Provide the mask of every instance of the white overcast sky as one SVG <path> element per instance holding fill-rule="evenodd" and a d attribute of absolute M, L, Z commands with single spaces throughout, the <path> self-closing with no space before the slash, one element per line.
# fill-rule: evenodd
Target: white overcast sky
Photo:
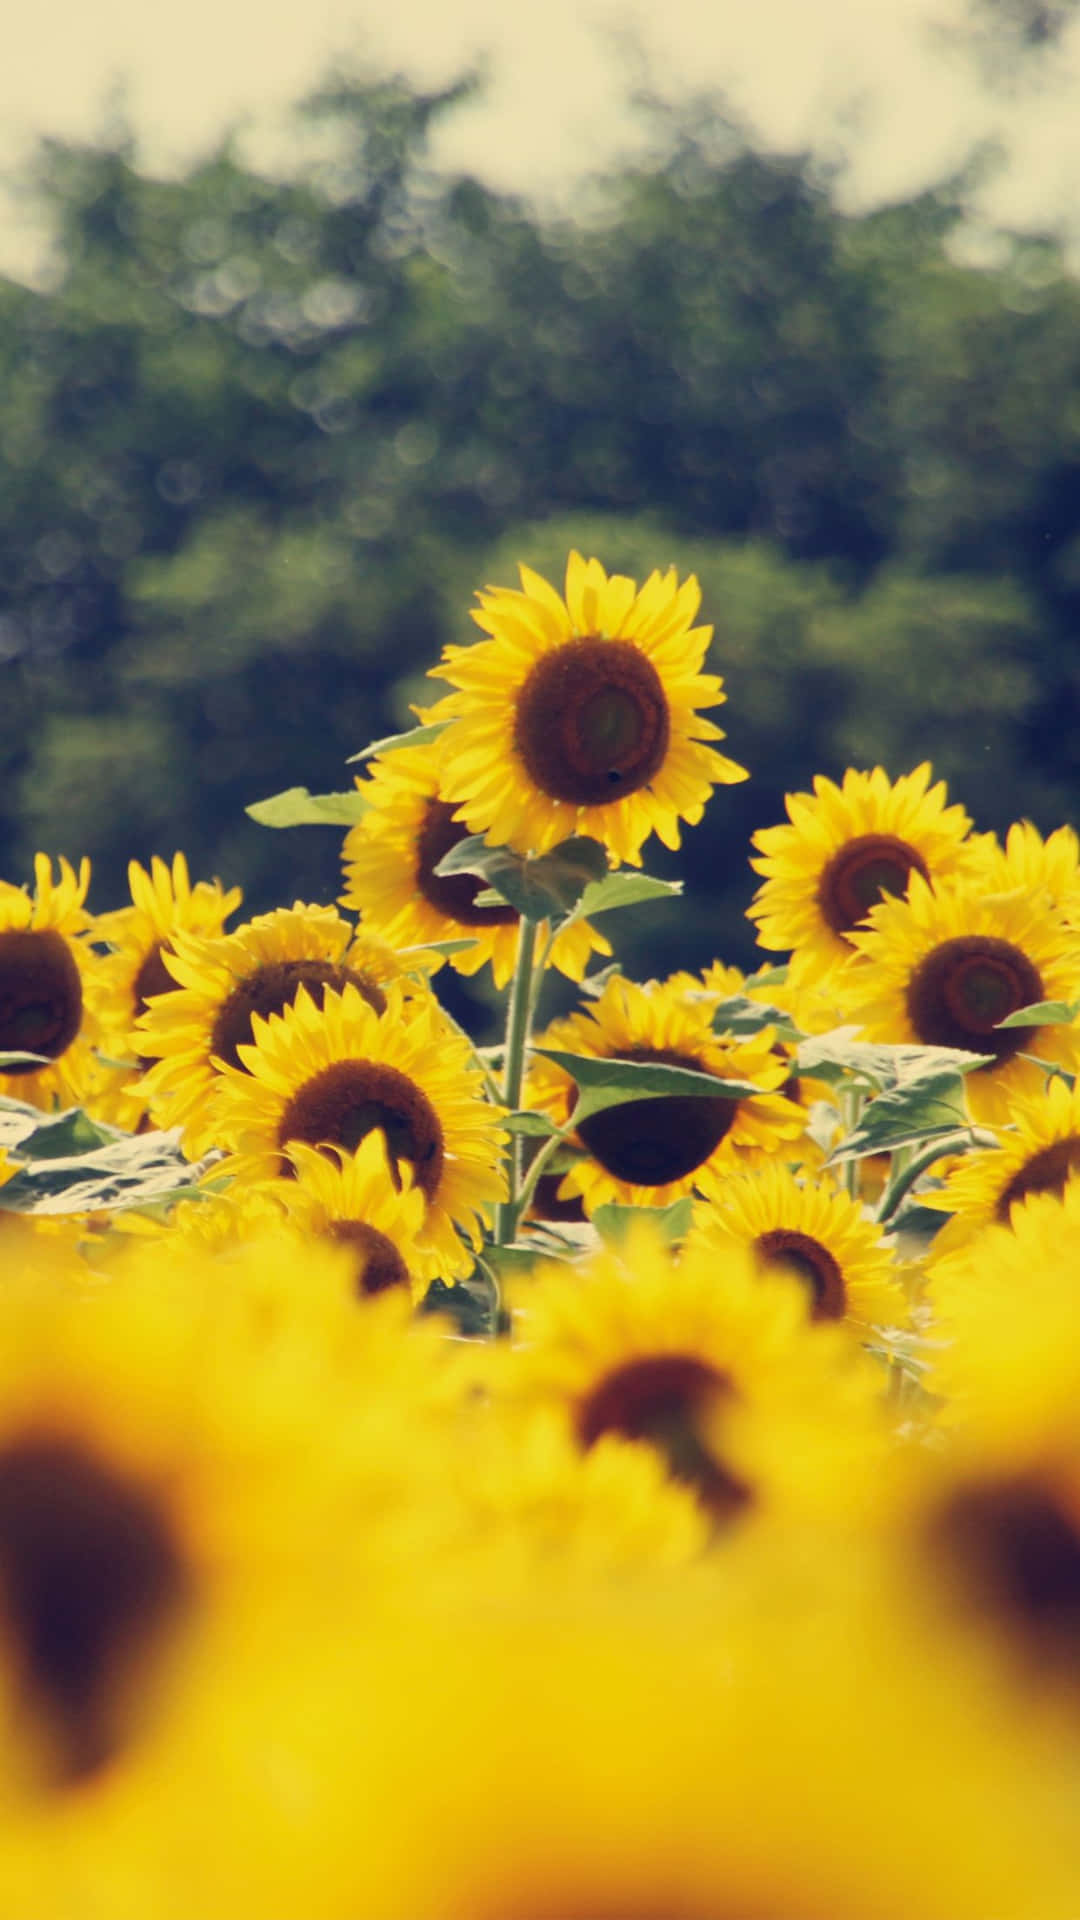
<path fill-rule="evenodd" d="M 576 179 L 626 148 L 634 134 L 623 105 L 629 70 L 617 42 L 628 32 L 646 53 L 654 86 L 669 95 L 715 83 L 769 143 L 833 145 L 839 135 L 855 157 L 847 197 L 862 206 L 902 195 L 939 178 L 986 135 L 1004 137 L 1011 157 L 988 202 L 989 217 L 1019 226 L 1076 214 L 1076 183 L 1080 176 L 1080 17 L 1073 25 L 1051 87 L 1006 102 L 977 85 L 971 66 L 948 51 L 932 32 L 963 0 L 385 0 L 187 0 L 157 7 L 144 0 L 30 0 L 6 34 L 0 78 L 0 169 L 9 174 L 40 132 L 87 137 L 101 130 L 109 86 L 122 82 L 144 165 L 172 171 L 199 155 L 230 122 L 249 126 L 247 152 L 262 165 L 287 153 L 286 108 L 341 55 L 400 69 L 430 84 L 485 56 L 492 76 L 484 100 L 455 114 L 434 154 L 439 161 L 472 169 L 498 186 L 543 195 L 567 193 Z M 29 272 L 41 239 L 15 205 L 0 220 L 0 270 Z"/>

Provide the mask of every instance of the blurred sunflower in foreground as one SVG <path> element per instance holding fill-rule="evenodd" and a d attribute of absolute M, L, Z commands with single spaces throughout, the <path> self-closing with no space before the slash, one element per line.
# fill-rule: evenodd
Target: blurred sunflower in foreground
<path fill-rule="evenodd" d="M 671 848 L 679 847 L 679 821 L 699 822 L 713 785 L 744 780 L 747 771 L 706 744 L 725 737 L 699 710 L 724 700 L 720 677 L 700 672 L 713 629 L 694 626 L 701 592 L 694 576 L 679 585 L 674 571 L 652 574 L 641 589 L 628 576 L 608 576 L 599 562 L 573 552 L 567 566 L 564 600 L 543 577 L 522 566 L 520 590 L 490 587 L 472 617 L 489 638 L 469 646 L 449 646 L 432 674 L 457 689 L 424 714 L 425 721 L 453 723 L 442 741 L 442 793 L 471 833 L 484 833 L 490 843 L 540 853 L 573 834 L 592 835 L 621 860 L 640 866 L 640 847 L 653 831 Z"/>

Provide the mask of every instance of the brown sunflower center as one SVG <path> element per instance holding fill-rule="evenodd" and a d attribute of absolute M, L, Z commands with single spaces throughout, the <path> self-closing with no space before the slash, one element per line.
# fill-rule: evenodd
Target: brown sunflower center
<path fill-rule="evenodd" d="M 409 1272 L 401 1253 L 389 1237 L 366 1222 L 356 1219 L 343 1219 L 330 1222 L 326 1232 L 331 1239 L 356 1250 L 356 1291 L 363 1295 L 371 1295 L 399 1286 L 409 1287 Z"/>
<path fill-rule="evenodd" d="M 817 898 L 824 920 L 835 933 L 843 935 L 863 924 L 871 907 L 887 895 L 904 896 L 913 870 L 929 880 L 929 871 L 921 853 L 904 840 L 888 834 L 865 834 L 850 839 L 833 855 L 820 876 Z"/>
<path fill-rule="evenodd" d="M 998 1062 L 1009 1059 L 1025 1045 L 1025 1029 L 998 1030 L 998 1023 L 1014 1011 L 1044 999 L 1043 983 L 1037 969 L 1022 950 L 1005 940 L 992 936 L 970 935 L 948 939 L 931 950 L 914 970 L 906 991 L 908 1015 L 917 1038 L 923 1043 L 992 1054 Z"/>
<path fill-rule="evenodd" d="M 279 1121 L 277 1139 L 281 1148 L 294 1139 L 318 1147 L 336 1147 L 352 1154 L 368 1134 L 378 1129 L 383 1133 L 392 1170 L 403 1160 L 411 1165 L 416 1184 L 429 1202 L 438 1188 L 444 1165 L 443 1131 L 437 1113 L 421 1089 L 401 1071 L 387 1065 L 357 1058 L 336 1062 L 310 1077 L 288 1100 Z M 283 1172 L 292 1172 L 283 1156 Z"/>
<path fill-rule="evenodd" d="M 936 1519 L 932 1531 L 932 1548 L 944 1548 L 958 1568 L 976 1605 L 1003 1613 L 1037 1644 L 1047 1636 L 1063 1635 L 1075 1649 L 1080 1631 L 1080 1528 L 1055 1491 L 1035 1478 L 1022 1478 L 965 1488 L 953 1495 Z"/>
<path fill-rule="evenodd" d="M 164 943 L 156 941 L 146 954 L 135 976 L 133 984 L 134 1012 L 136 1017 L 146 1011 L 148 1000 L 152 997 L 177 990 L 178 983 L 168 970 L 162 956 Z"/>
<path fill-rule="evenodd" d="M 35 930 L 8 929 L 0 933 L 0 1051 L 36 1053 L 55 1060 L 66 1051 L 78 1034 L 82 1019 L 83 998 L 80 972 L 68 943 L 55 928 Z M 18 1074 L 35 1072 L 34 1066 L 3 1068 L 4 1073 Z"/>
<path fill-rule="evenodd" d="M 46 1716 L 62 1784 L 83 1777 L 108 1760 L 118 1739 L 116 1691 L 171 1625 L 188 1593 L 188 1573 L 167 1521 L 146 1492 L 87 1455 L 72 1441 L 29 1436 L 8 1442 L 0 1452 L 0 1591 L 18 1677 L 29 1706 Z"/>
<path fill-rule="evenodd" d="M 693 1354 L 660 1353 L 632 1359 L 603 1376 L 584 1400 L 578 1410 L 578 1438 L 587 1450 L 606 1432 L 651 1444 L 662 1457 L 671 1476 L 692 1486 L 705 1505 L 720 1518 L 732 1514 L 747 1502 L 750 1492 L 716 1458 L 702 1438 L 701 1425 L 711 1406 L 733 1393 L 730 1379 Z"/>
<path fill-rule="evenodd" d="M 689 1095 L 666 1095 L 646 1100 L 632 1100 L 589 1117 L 577 1129 L 578 1137 L 591 1155 L 613 1178 L 641 1186 L 661 1186 L 686 1177 L 706 1162 L 732 1126 L 738 1101 Z M 634 1048 L 619 1052 L 617 1057 L 628 1062 L 672 1066 L 699 1072 L 708 1071 L 696 1057 L 669 1049 Z"/>
<path fill-rule="evenodd" d="M 481 877 L 468 874 L 439 875 L 434 871 L 449 851 L 468 835 L 468 827 L 453 819 L 454 805 L 432 797 L 427 803 L 417 839 L 416 883 L 423 896 L 441 913 L 467 926 L 490 926 L 514 923 L 518 916 L 508 905 L 479 907 L 475 905 L 476 896 L 488 885 Z"/>
<path fill-rule="evenodd" d="M 583 806 L 607 803 L 646 786 L 665 761 L 670 739 L 670 715 L 663 685 L 653 664 L 631 641 L 576 638 L 542 655 L 530 671 L 517 696 L 513 744 L 534 784 L 550 798 Z"/>
<path fill-rule="evenodd" d="M 292 1005 L 301 986 L 307 990 L 317 1008 L 322 1009 L 327 988 L 340 993 L 346 984 L 354 985 L 377 1014 L 385 1011 L 387 1002 L 381 988 L 367 976 L 346 965 L 316 958 L 268 962 L 237 982 L 220 1007 L 211 1032 L 210 1052 L 231 1066 L 242 1068 L 237 1046 L 253 1043 L 252 1017 L 255 1013 L 266 1019 Z"/>
<path fill-rule="evenodd" d="M 1037 1151 L 1016 1171 L 999 1196 L 995 1208 L 995 1217 L 1000 1223 L 1008 1224 L 1012 1205 L 1030 1194 L 1048 1192 L 1061 1193 L 1071 1174 L 1080 1172 L 1080 1137 L 1068 1136 Z"/>
<path fill-rule="evenodd" d="M 841 1267 L 830 1250 L 814 1237 L 793 1229 L 775 1228 L 762 1233 L 754 1241 L 754 1251 L 760 1262 L 770 1269 L 793 1272 L 809 1289 L 812 1301 L 811 1318 L 816 1319 L 842 1319 L 847 1309 L 846 1292 Z"/>

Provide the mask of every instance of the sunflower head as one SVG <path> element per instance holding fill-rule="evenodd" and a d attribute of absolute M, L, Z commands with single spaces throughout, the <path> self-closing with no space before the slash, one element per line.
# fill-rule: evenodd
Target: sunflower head
<path fill-rule="evenodd" d="M 701 599 L 697 581 L 654 572 L 640 590 L 627 576 L 608 576 L 598 560 L 570 554 L 564 598 L 531 569 L 521 567 L 521 590 L 488 588 L 472 616 L 488 638 L 470 647 L 450 646 L 433 674 L 456 688 L 424 717 L 452 723 L 441 742 L 443 794 L 470 831 L 485 833 L 489 841 L 539 853 L 577 832 L 592 835 L 621 859 L 638 865 L 643 841 L 655 830 L 668 846 L 679 846 L 679 820 L 699 821 L 713 785 L 743 779 L 746 771 L 705 743 L 724 737 L 699 711 L 724 699 L 720 678 L 700 673 L 712 630 L 692 626 Z"/>
<path fill-rule="evenodd" d="M 887 896 L 905 897 L 913 875 L 930 882 L 968 867 L 976 855 L 965 844 L 971 821 L 959 805 L 946 805 L 945 783 L 930 785 L 931 767 L 924 763 L 892 784 L 881 767 L 865 772 L 848 769 L 840 786 L 821 776 L 815 777 L 813 794 L 793 793 L 786 800 L 790 824 L 763 829 L 753 836 L 758 855 L 751 863 L 765 878 L 748 911 L 758 925 L 758 941 L 768 949 L 793 949 L 789 970 L 792 983 L 801 985 L 826 980 L 834 968 L 850 959 L 853 933 L 865 925 L 870 908 Z"/>
<path fill-rule="evenodd" d="M 56 1100 L 67 1105 L 78 1103 L 84 1093 L 92 1059 L 91 1045 L 100 1035 L 103 994 L 102 963 L 87 941 L 93 922 L 84 905 L 90 877 L 89 861 L 83 860 L 77 875 L 65 859 L 59 859 L 59 879 L 54 882 L 50 858 L 39 853 L 34 860 L 35 886 L 32 894 L 7 882 L 0 883 L 0 1052 L 42 1055 L 45 1064 L 19 1063 L 0 1069 L 0 1092 L 47 1109 Z"/>
<path fill-rule="evenodd" d="M 449 956 L 451 965 L 463 975 L 475 974 L 490 960 L 496 987 L 504 987 L 512 974 L 517 950 L 519 915 L 506 904 L 477 905 L 484 881 L 470 874 L 441 875 L 436 871 L 441 861 L 469 832 L 442 791 L 439 747 L 406 747 L 377 759 L 364 786 L 370 807 L 346 835 L 343 852 L 346 884 L 341 903 L 363 915 L 364 925 L 396 948 L 418 947 L 429 941 L 468 940 L 469 946 Z M 576 921 L 556 935 L 549 961 L 572 979 L 580 980 L 593 953 L 611 954 L 610 944 L 585 921 Z"/>

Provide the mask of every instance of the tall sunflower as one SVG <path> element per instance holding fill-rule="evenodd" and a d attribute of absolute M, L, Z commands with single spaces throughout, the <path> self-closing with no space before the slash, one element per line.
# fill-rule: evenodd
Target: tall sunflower
<path fill-rule="evenodd" d="M 592 835 L 622 860 L 639 866 L 641 845 L 654 830 L 668 847 L 679 847 L 679 820 L 699 822 L 713 785 L 745 779 L 746 771 L 705 743 L 725 737 L 699 710 L 723 701 L 721 678 L 700 672 L 713 629 L 693 626 L 700 602 L 700 587 L 692 576 L 679 586 L 674 570 L 653 573 L 642 587 L 573 552 L 567 566 L 564 600 L 535 572 L 521 566 L 521 590 L 492 587 L 481 593 L 473 618 L 489 638 L 468 647 L 450 646 L 433 675 L 455 687 L 424 718 L 454 723 L 443 739 L 442 790 L 470 831 L 525 852 L 542 852 L 575 833 Z"/>
<path fill-rule="evenodd" d="M 421 1251 L 417 1243 L 422 1236 L 426 1207 L 422 1189 L 412 1178 L 408 1160 L 389 1162 L 383 1133 L 376 1129 L 363 1138 L 354 1153 L 323 1150 L 296 1139 L 288 1149 L 296 1177 L 274 1183 L 274 1192 L 288 1220 L 299 1230 L 347 1248 L 354 1261 L 356 1294 L 362 1297 L 401 1287 L 421 1300 L 431 1279 L 449 1277 L 446 1258 Z M 472 1264 L 467 1251 L 462 1245 L 459 1272 Z"/>
<path fill-rule="evenodd" d="M 402 749 L 375 761 L 370 779 L 363 785 L 371 806 L 346 835 L 343 851 L 346 885 L 341 903 L 362 915 L 365 924 L 398 948 L 467 937 L 473 945 L 449 957 L 452 966 L 463 975 L 475 974 L 490 960 L 495 986 L 504 987 L 513 971 L 517 950 L 519 915 L 507 905 L 477 906 L 476 897 L 485 888 L 481 878 L 466 874 L 440 876 L 434 869 L 469 830 L 454 818 L 454 805 L 443 796 L 439 749 L 422 746 Z M 611 945 L 585 921 L 578 921 L 558 934 L 551 951 L 551 963 L 571 978 L 580 981 L 593 953 L 610 955 Z"/>
<path fill-rule="evenodd" d="M 173 980 L 173 991 L 154 1000 L 138 1020 L 134 1039 L 141 1056 L 154 1061 L 138 1087 L 159 1126 L 181 1125 L 185 1149 L 195 1158 L 215 1144 L 214 1102 L 222 1067 L 240 1068 L 239 1046 L 251 1042 L 253 1017 L 267 1017 L 291 1004 L 302 985 L 318 1002 L 325 991 L 352 984 L 376 1010 L 384 1008 L 388 983 L 406 978 L 391 949 L 377 935 L 355 930 L 334 908 L 296 902 L 291 909 L 276 909 L 216 938 L 176 932 L 164 963 Z"/>
<path fill-rule="evenodd" d="M 788 1061 L 773 1050 L 774 1029 L 768 1028 L 749 1039 L 737 1042 L 713 1032 L 710 997 L 674 982 L 640 985 L 614 976 L 592 1008 L 554 1021 L 535 1044 L 586 1056 L 676 1067 L 755 1084 L 760 1094 L 715 1100 L 680 1094 L 627 1102 L 586 1119 L 573 1136 L 587 1156 L 576 1161 L 558 1189 L 562 1200 L 579 1194 L 587 1212 L 609 1201 L 659 1207 L 693 1191 L 712 1193 L 724 1171 L 751 1156 L 778 1151 L 804 1133 L 805 1117 L 800 1108 L 777 1091 L 789 1075 Z M 575 1083 L 561 1068 L 537 1054 L 529 1075 L 529 1099 L 563 1126 L 571 1120 L 576 1099 Z"/>
<path fill-rule="evenodd" d="M 1062 909 L 1074 917 L 1080 915 L 1080 841 L 1074 828 L 1062 825 L 1044 838 L 1029 820 L 1011 824 L 1003 848 L 990 835 L 982 841 L 986 861 L 988 890 L 996 892 L 1019 888 L 1028 892 L 1041 891 L 1046 906 Z"/>
<path fill-rule="evenodd" d="M 901 1325 L 907 1319 L 907 1303 L 890 1250 L 879 1229 L 867 1219 L 859 1203 L 842 1190 L 816 1177 L 811 1183 L 775 1159 L 727 1175 L 709 1202 L 700 1205 L 688 1243 L 721 1260 L 734 1242 L 747 1247 L 763 1272 L 789 1272 L 805 1284 L 812 1319 L 844 1319 L 861 1331 Z"/>
<path fill-rule="evenodd" d="M 947 805 L 945 783 L 930 785 L 931 767 L 925 762 L 892 784 L 880 766 L 868 772 L 847 769 L 840 785 L 816 775 L 813 794 L 793 793 L 785 799 L 790 824 L 761 829 L 752 838 L 759 855 L 750 863 L 765 879 L 747 912 L 758 924 L 758 942 L 768 949 L 793 950 L 788 974 L 794 985 L 818 982 L 851 956 L 853 932 L 865 925 L 869 908 L 886 896 L 905 896 L 913 873 L 931 882 L 969 867 L 976 851 L 964 845 L 972 822 L 959 804 Z"/>
<path fill-rule="evenodd" d="M 432 998 L 410 1004 L 400 982 L 387 986 L 385 1012 L 378 1013 L 351 982 L 340 993 L 327 986 L 319 1005 L 303 985 L 283 1014 L 252 1018 L 253 1043 L 239 1046 L 239 1065 L 222 1067 L 218 1122 L 221 1142 L 234 1150 L 220 1170 L 247 1179 L 276 1180 L 297 1169 L 291 1150 L 297 1143 L 339 1155 L 352 1155 L 371 1132 L 382 1132 L 392 1169 L 404 1161 L 425 1205 L 420 1245 L 446 1262 L 449 1272 L 461 1270 L 461 1248 L 456 1227 L 473 1241 L 507 1188 L 500 1158 L 505 1139 L 498 1110 L 483 1098 L 481 1077 L 465 1039 L 452 1029 Z"/>
<path fill-rule="evenodd" d="M 35 892 L 0 881 L 0 1052 L 43 1055 L 48 1064 L 0 1068 L 0 1093 L 44 1109 L 77 1104 L 83 1096 L 92 1065 L 92 1046 L 101 1035 L 102 984 L 99 959 L 87 941 L 93 922 L 84 905 L 90 877 L 89 860 L 83 859 L 77 874 L 63 857 L 59 860 L 59 879 L 54 881 L 51 860 L 40 852 L 34 859 Z"/>
<path fill-rule="evenodd" d="M 956 1048 L 992 1056 L 989 1064 L 965 1075 L 966 1092 L 972 1117 L 989 1125 L 1006 1122 L 1015 1095 L 1039 1091 L 1047 1068 L 1055 1063 L 1074 1073 L 1080 1065 L 1080 1030 L 1075 1023 L 1002 1028 L 1000 1022 L 1014 1012 L 1037 1003 L 1080 999 L 1080 951 L 1059 914 L 1045 906 L 1040 890 L 988 894 L 968 885 L 932 886 L 916 872 L 905 900 L 887 899 L 870 909 L 867 928 L 850 934 L 859 962 L 836 977 L 835 990 L 848 1019 L 860 1021 L 868 1039 Z"/>

